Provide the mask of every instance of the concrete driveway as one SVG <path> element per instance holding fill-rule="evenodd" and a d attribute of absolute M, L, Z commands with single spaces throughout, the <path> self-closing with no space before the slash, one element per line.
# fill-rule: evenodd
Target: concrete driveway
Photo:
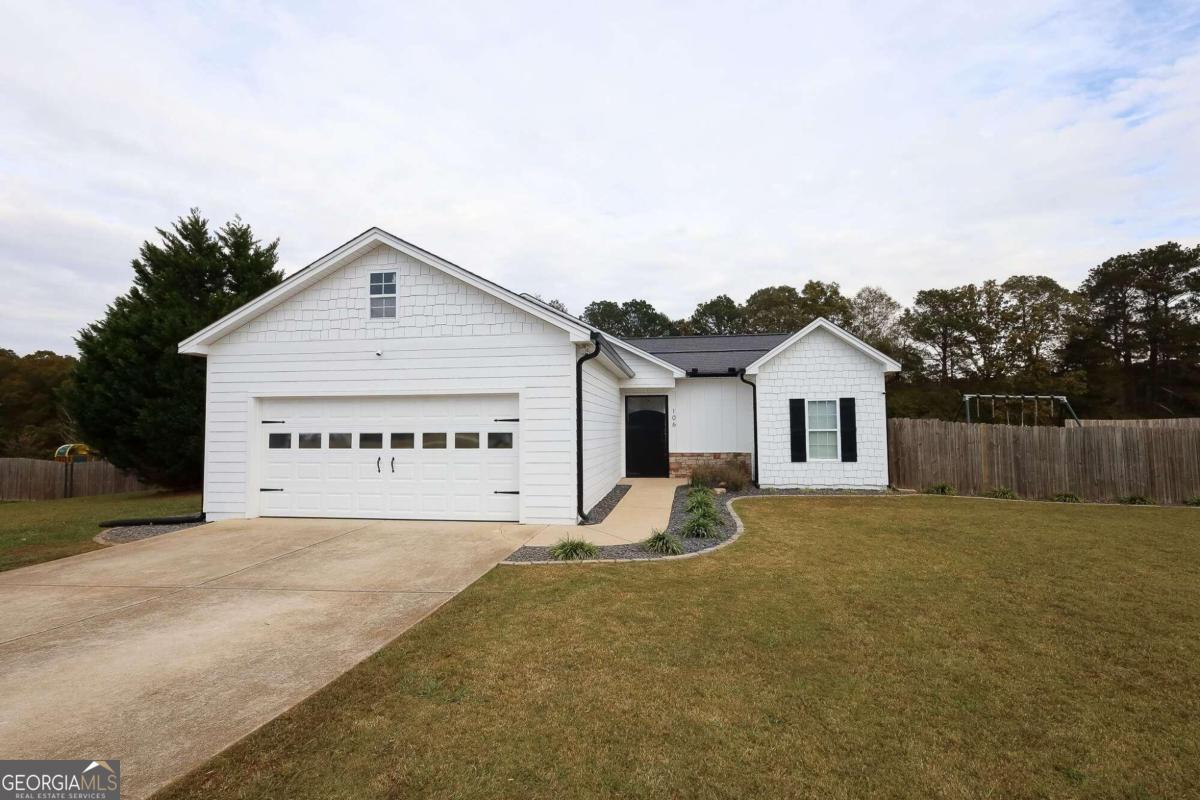
<path fill-rule="evenodd" d="M 406 522 L 350 520 L 262 519 L 222 522 L 0 574 L 0 756 L 7 758 L 121 758 L 124 795 L 142 798 L 271 719 L 362 660 L 464 589 L 538 530 L 495 523 Z"/>

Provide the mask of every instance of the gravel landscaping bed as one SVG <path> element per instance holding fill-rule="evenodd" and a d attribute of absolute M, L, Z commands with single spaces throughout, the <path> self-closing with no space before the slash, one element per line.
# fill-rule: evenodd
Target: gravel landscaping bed
<path fill-rule="evenodd" d="M 729 503 L 733 498 L 751 496 L 821 495 L 879 495 L 887 492 L 854 490 L 824 490 L 786 489 L 780 490 L 749 488 L 738 492 L 727 492 L 715 495 L 716 506 L 721 522 L 721 528 L 716 538 L 704 539 L 683 537 L 681 530 L 687 516 L 685 507 L 689 486 L 685 484 L 676 488 L 667 530 L 680 537 L 684 555 L 711 549 L 729 540 L 736 533 L 736 523 L 728 507 Z M 598 546 L 597 560 L 651 560 L 668 557 L 664 555 L 646 551 L 639 543 L 630 544 Z M 518 549 L 505 560 L 510 563 L 523 563 L 545 561 L 554 561 L 550 553 L 551 548 L 543 546 L 526 546 Z"/>
<path fill-rule="evenodd" d="M 201 521 L 192 523 L 159 525 L 144 525 L 109 528 L 94 537 L 95 541 L 105 544 L 119 544 L 132 542 L 201 525 Z"/>
<path fill-rule="evenodd" d="M 598 524 L 604 520 L 631 488 L 630 484 L 618 484 L 603 498 L 594 506 L 588 514 L 588 521 L 584 524 L 591 525 Z"/>

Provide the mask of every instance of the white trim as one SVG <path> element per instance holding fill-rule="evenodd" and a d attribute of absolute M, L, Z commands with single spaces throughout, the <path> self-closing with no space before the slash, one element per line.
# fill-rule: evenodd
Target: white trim
<path fill-rule="evenodd" d="M 755 375 L 764 364 L 786 350 L 813 331 L 819 328 L 827 331 L 869 356 L 881 362 L 885 372 L 897 372 L 902 369 L 902 365 L 828 320 L 822 317 L 815 320 L 746 367 L 746 374 Z"/>
<path fill-rule="evenodd" d="M 368 276 L 367 320 L 393 320 L 397 318 L 399 311 L 397 284 L 397 271 L 394 269 L 370 270 Z M 389 299 L 393 301 L 390 315 L 385 314 L 375 315 L 373 306 L 376 299 Z M 391 276 L 390 281 L 386 280 L 381 281 L 379 285 L 384 289 L 390 286 L 391 292 L 382 291 L 377 293 L 372 292 L 376 284 L 374 280 L 376 276 Z"/>
<path fill-rule="evenodd" d="M 384 244 L 514 306 L 567 332 L 574 343 L 590 340 L 589 327 L 554 312 L 547 312 L 542 305 L 480 277 L 456 265 L 405 241 L 377 227 L 373 227 L 287 278 L 283 282 L 179 343 L 178 350 L 182 354 L 206 355 L 209 346 L 227 334 L 324 277 L 370 249 Z"/>
<path fill-rule="evenodd" d="M 682 378 L 686 377 L 686 372 L 680 368 L 649 353 L 629 344 L 618 338 L 605 334 L 609 341 L 615 346 L 623 349 L 630 353 L 646 360 L 671 372 L 672 376 L 676 378 Z"/>
<path fill-rule="evenodd" d="M 842 457 L 841 448 L 841 432 L 840 403 L 838 398 L 805 398 L 805 443 L 807 460 L 818 462 L 840 462 Z M 811 432 L 835 432 L 835 443 L 836 455 L 833 457 L 813 458 L 812 451 Z M 829 403 L 834 403 L 834 417 L 835 425 L 834 429 L 824 428 L 816 429 L 812 427 L 812 417 L 811 405 L 816 402 Z"/>

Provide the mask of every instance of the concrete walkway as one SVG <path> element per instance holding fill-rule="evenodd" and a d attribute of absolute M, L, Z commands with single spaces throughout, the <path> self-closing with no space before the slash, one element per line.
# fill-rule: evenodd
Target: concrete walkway
<path fill-rule="evenodd" d="M 383 646 L 456 594 L 526 541 L 535 529 L 504 524 L 293 519 L 258 519 L 221 522 L 0 574 L 0 755 L 6 758 L 56 758 L 121 759 L 124 797 L 143 798 L 281 713 Z"/>
<path fill-rule="evenodd" d="M 524 544 L 534 546 L 550 546 L 566 536 L 583 539 L 597 545 L 612 545 L 642 542 L 656 529 L 665 529 L 668 525 L 676 488 L 686 482 L 682 479 L 664 478 L 623 478 L 620 483 L 630 485 L 630 489 L 604 521 L 596 525 L 576 526 L 550 525 L 542 527 Z"/>

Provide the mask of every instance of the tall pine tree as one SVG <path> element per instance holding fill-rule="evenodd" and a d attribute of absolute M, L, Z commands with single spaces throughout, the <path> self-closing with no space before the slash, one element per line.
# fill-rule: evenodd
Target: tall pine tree
<path fill-rule="evenodd" d="M 214 233 L 196 208 L 187 215 L 176 221 L 170 230 L 157 229 L 161 242 L 145 242 L 132 265 L 135 274 L 132 289 L 111 303 L 104 318 L 81 331 L 76 340 L 80 355 L 71 384 L 64 390 L 63 404 L 81 440 L 100 450 L 111 463 L 134 472 L 148 482 L 173 489 L 197 486 L 202 480 L 205 391 L 205 361 L 177 353 L 177 343 L 282 281 L 283 273 L 276 268 L 278 240 L 264 246 L 237 216 Z"/>

